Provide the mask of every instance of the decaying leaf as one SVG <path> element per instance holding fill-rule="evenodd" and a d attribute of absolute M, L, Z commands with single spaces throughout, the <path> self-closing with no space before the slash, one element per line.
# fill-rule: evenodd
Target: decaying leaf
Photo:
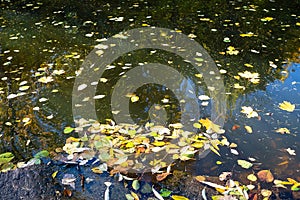
<path fill-rule="evenodd" d="M 201 175 L 193 177 L 199 182 L 205 181 L 206 180 L 205 176 L 202 176 Z"/>
<path fill-rule="evenodd" d="M 274 179 L 273 175 L 270 170 L 262 170 L 257 173 L 258 178 L 262 181 L 268 182 L 269 183 L 273 181 Z"/>

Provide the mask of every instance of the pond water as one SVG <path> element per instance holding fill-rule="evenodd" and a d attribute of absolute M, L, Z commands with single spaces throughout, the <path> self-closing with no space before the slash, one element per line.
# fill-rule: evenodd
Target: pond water
<path fill-rule="evenodd" d="M 252 158 L 264 169 L 271 169 L 278 178 L 292 177 L 300 179 L 300 132 L 299 124 L 300 114 L 300 91 L 299 1 L 260 1 L 247 2 L 243 1 L 179 1 L 112 1 L 106 2 L 90 0 L 84 1 L 59 0 L 29 1 L 9 1 L 1 0 L 0 55 L 0 152 L 12 152 L 18 161 L 26 160 L 39 151 L 45 149 L 51 152 L 65 144 L 65 140 L 72 135 L 62 133 L 66 126 L 75 126 L 73 119 L 72 94 L 76 76 L 80 71 L 81 64 L 94 47 L 113 35 L 136 28 L 156 27 L 167 28 L 187 35 L 203 46 L 217 66 L 225 87 L 226 107 L 228 113 L 223 114 L 225 135 L 230 141 L 237 144 L 237 153 L 232 153 L 229 148 L 221 148 L 221 157 L 211 153 L 201 159 L 183 164 L 191 174 L 206 174 L 217 175 L 223 171 L 240 170 L 236 165 L 236 160 Z M 111 96 L 120 78 L 136 66 L 141 66 L 151 62 L 170 66 L 185 76 L 186 83 L 180 82 L 184 96 L 191 95 L 190 88 L 196 88 L 194 96 L 207 95 L 207 86 L 203 78 L 194 75 L 198 73 L 179 56 L 161 49 L 139 49 L 125 54 L 117 58 L 103 74 L 97 85 L 97 95 L 106 95 L 95 100 L 96 114 L 100 123 L 113 118 L 116 114 L 112 113 Z M 183 114 L 180 100 L 176 99 L 176 94 L 167 87 L 159 84 L 140 85 L 135 92 L 140 99 L 128 98 L 130 118 L 136 123 L 142 124 L 150 120 L 162 125 L 179 122 Z M 198 99 L 200 118 L 211 117 L 211 100 L 207 107 Z M 241 112 L 243 106 L 250 106 L 258 113 L 259 117 L 249 118 Z M 292 113 L 278 107 L 284 100 L 296 105 Z M 190 118 L 192 124 L 198 120 L 194 114 L 195 107 L 184 107 L 187 113 L 191 112 Z M 253 79 L 244 76 L 246 71 L 260 74 Z M 279 128 L 287 128 L 290 134 L 276 132 Z M 172 77 L 171 71 L 163 71 L 165 78 Z M 135 87 L 124 81 L 120 87 Z M 252 133 L 248 133 L 244 126 L 252 127 Z M 222 165 L 215 165 L 216 161 L 221 161 Z"/>

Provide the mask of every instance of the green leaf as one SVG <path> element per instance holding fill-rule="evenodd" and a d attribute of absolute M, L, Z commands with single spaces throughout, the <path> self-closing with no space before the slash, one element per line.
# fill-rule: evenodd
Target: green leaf
<path fill-rule="evenodd" d="M 245 160 L 237 160 L 238 164 L 239 165 L 243 168 L 248 169 L 251 167 L 252 167 L 253 164 Z"/>
<path fill-rule="evenodd" d="M 0 165 L 10 162 L 14 157 L 14 156 L 11 152 L 8 152 L 0 154 Z"/>
<path fill-rule="evenodd" d="M 67 126 L 69 127 L 65 127 L 64 130 L 64 134 L 68 134 L 72 132 L 74 129 L 74 128 Z"/>
<path fill-rule="evenodd" d="M 34 158 L 41 159 L 39 158 L 48 157 L 49 156 L 49 152 L 47 150 L 43 150 L 34 155 Z"/>
<path fill-rule="evenodd" d="M 167 190 L 169 189 L 162 188 L 160 191 L 161 196 L 164 197 L 169 197 L 172 192 L 173 191 Z"/>
<path fill-rule="evenodd" d="M 126 194 L 125 196 L 127 200 L 134 200 L 134 197 L 130 194 Z"/>
<path fill-rule="evenodd" d="M 132 183 L 132 186 L 134 190 L 138 190 L 140 187 L 139 181 L 138 180 L 134 180 Z"/>

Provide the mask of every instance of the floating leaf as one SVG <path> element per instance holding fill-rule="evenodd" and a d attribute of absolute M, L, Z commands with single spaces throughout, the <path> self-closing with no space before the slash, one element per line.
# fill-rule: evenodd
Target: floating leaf
<path fill-rule="evenodd" d="M 169 189 L 162 188 L 160 191 L 161 196 L 164 197 L 169 197 L 172 192 L 173 191 L 167 190 Z"/>
<path fill-rule="evenodd" d="M 261 192 L 262 196 L 267 197 L 271 196 L 272 192 L 272 191 L 264 189 L 262 189 Z"/>
<path fill-rule="evenodd" d="M 230 55 L 236 55 L 240 52 L 233 47 L 234 46 L 229 46 L 227 49 L 226 53 Z"/>
<path fill-rule="evenodd" d="M 74 128 L 67 126 L 69 127 L 65 127 L 63 132 L 65 133 L 63 134 L 68 134 L 72 132 L 74 129 Z"/>
<path fill-rule="evenodd" d="M 189 199 L 183 196 L 175 195 L 173 195 L 171 196 L 173 200 L 189 200 Z"/>
<path fill-rule="evenodd" d="M 207 118 L 205 119 L 200 119 L 199 121 L 206 129 L 208 131 L 210 130 L 217 133 L 223 133 L 223 131 L 221 130 L 219 125 L 213 123 L 212 121 Z"/>
<path fill-rule="evenodd" d="M 258 113 L 257 112 L 253 110 L 254 109 L 248 106 L 243 106 L 241 112 L 241 113 L 246 114 L 247 118 L 249 118 L 258 117 Z"/>
<path fill-rule="evenodd" d="M 54 81 L 52 77 L 50 76 L 46 76 L 48 77 L 44 76 L 40 78 L 39 77 L 38 82 L 44 83 L 48 83 Z"/>
<path fill-rule="evenodd" d="M 222 172 L 219 176 L 219 180 L 222 181 L 228 180 L 230 177 L 231 179 L 232 173 L 233 172 Z"/>
<path fill-rule="evenodd" d="M 132 187 L 134 190 L 138 190 L 140 187 L 139 181 L 138 180 L 134 180 L 132 183 Z"/>
<path fill-rule="evenodd" d="M 139 200 L 139 196 L 135 193 L 132 191 L 131 190 L 131 194 L 134 199 L 135 200 Z"/>
<path fill-rule="evenodd" d="M 245 160 L 237 160 L 238 165 L 239 165 L 243 168 L 248 169 L 253 166 L 253 164 Z"/>
<path fill-rule="evenodd" d="M 290 134 L 290 133 L 289 129 L 285 128 L 280 128 L 276 130 L 277 133 L 284 134 Z"/>
<path fill-rule="evenodd" d="M 300 183 L 295 183 L 291 188 L 292 191 L 299 191 L 300 189 Z"/>
<path fill-rule="evenodd" d="M 135 200 L 133 196 L 130 194 L 126 194 L 125 196 L 127 200 Z"/>
<path fill-rule="evenodd" d="M 51 176 L 52 176 L 53 179 L 57 176 L 58 172 L 59 171 L 54 171 L 56 172 L 53 172 Z"/>
<path fill-rule="evenodd" d="M 295 108 L 295 104 L 291 104 L 291 103 L 287 101 L 283 101 L 283 103 L 280 103 L 279 106 L 280 109 L 290 112 L 293 112 Z"/>
<path fill-rule="evenodd" d="M 268 182 L 268 183 L 273 181 L 274 179 L 273 175 L 270 170 L 262 170 L 257 173 L 258 178 L 262 181 Z"/>
<path fill-rule="evenodd" d="M 253 174 L 249 174 L 247 177 L 248 180 L 255 182 L 257 179 L 257 177 Z"/>
<path fill-rule="evenodd" d="M 273 17 L 264 17 L 266 18 L 262 18 L 261 21 L 269 21 L 273 20 Z"/>
<path fill-rule="evenodd" d="M 156 198 L 158 198 L 160 200 L 164 200 L 164 198 L 155 190 L 153 186 L 152 185 L 152 190 Z"/>
<path fill-rule="evenodd" d="M 245 128 L 248 133 L 252 133 L 253 131 L 251 127 L 246 125 L 244 128 Z"/>
<path fill-rule="evenodd" d="M 30 87 L 31 86 L 25 86 L 27 85 L 19 87 L 19 90 L 22 91 L 28 90 Z"/>
<path fill-rule="evenodd" d="M 132 96 L 131 97 L 131 102 L 133 102 L 133 103 L 138 101 L 139 99 L 139 97 L 135 95 L 134 95 Z"/>
<path fill-rule="evenodd" d="M 198 175 L 200 176 L 193 177 L 199 182 L 201 182 L 206 180 L 205 176 Z"/>
<path fill-rule="evenodd" d="M 165 179 L 166 179 L 166 177 L 171 173 L 167 172 L 163 172 L 165 173 L 158 174 L 156 177 L 157 181 L 161 181 Z"/>
<path fill-rule="evenodd" d="M 196 128 L 200 129 L 201 128 L 201 124 L 197 123 L 195 123 L 194 122 L 193 127 Z"/>
<path fill-rule="evenodd" d="M 39 158 L 48 157 L 49 156 L 49 152 L 47 150 L 43 150 L 39 152 L 34 155 L 34 158 L 41 159 Z"/>
<path fill-rule="evenodd" d="M 295 156 L 296 155 L 295 150 L 294 150 L 290 148 L 286 149 L 286 150 L 290 155 L 294 155 Z"/>
<path fill-rule="evenodd" d="M 10 162 L 14 157 L 14 156 L 11 152 L 8 152 L 0 154 L 0 165 L 6 163 Z"/>

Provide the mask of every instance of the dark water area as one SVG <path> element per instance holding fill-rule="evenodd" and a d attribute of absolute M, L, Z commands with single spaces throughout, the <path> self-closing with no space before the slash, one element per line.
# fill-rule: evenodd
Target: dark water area
<path fill-rule="evenodd" d="M 156 27 L 167 28 L 187 35 L 202 46 L 215 62 L 224 83 L 225 99 L 217 99 L 226 105 L 227 114 L 221 113 L 224 120 L 225 135 L 231 143 L 236 143 L 237 147 L 229 148 L 221 147 L 219 156 L 211 152 L 204 159 L 196 157 L 196 161 L 180 162 L 176 163 L 176 167 L 195 175 L 203 174 L 217 176 L 224 171 L 237 171 L 237 179 L 244 180 L 244 174 L 249 173 L 236 164 L 238 159 L 251 159 L 255 164 L 255 170 L 270 169 L 278 179 L 291 177 L 300 182 L 300 111 L 300 44 L 299 40 L 300 30 L 299 1 L 218 1 L 191 1 L 187 0 L 165 1 L 97 1 L 93 0 L 75 1 L 68 0 L 18 1 L 0 0 L 0 153 L 11 152 L 15 155 L 14 162 L 27 161 L 37 152 L 45 149 L 54 155 L 57 148 L 64 146 L 67 138 L 78 134 L 63 134 L 65 126 L 75 126 L 73 116 L 72 98 L 75 80 L 82 69 L 82 64 L 94 47 L 102 43 L 104 38 L 110 38 L 116 34 L 136 28 Z M 131 51 L 115 59 L 95 84 L 97 85 L 96 95 L 104 95 L 95 100 L 96 113 L 99 121 L 104 123 L 116 115 L 111 104 L 111 97 L 118 81 L 135 67 L 153 63 L 168 65 L 185 76 L 187 81 L 184 96 L 192 95 L 188 86 L 196 87 L 195 96 L 210 94 L 204 79 L 196 75 L 197 71 L 192 69 L 192 65 L 176 54 L 159 49 L 150 48 Z M 135 123 L 142 124 L 150 120 L 166 125 L 179 122 L 182 115 L 180 99 L 176 99 L 175 93 L 163 85 L 157 84 L 139 86 L 135 92 L 138 96 L 137 102 L 128 100 L 130 117 Z M 200 118 L 211 117 L 212 100 L 207 100 L 208 106 L 202 100 L 198 99 Z M 249 106 L 258 112 L 258 117 L 249 118 L 241 111 L 243 106 Z M 295 104 L 295 109 L 291 112 L 280 109 L 279 104 L 285 101 Z M 198 113 L 193 115 L 193 109 L 186 111 L 191 113 L 191 123 L 197 122 Z M 279 128 L 286 128 L 291 133 L 278 133 Z M 174 76 L 167 70 L 163 72 L 166 77 Z M 125 83 L 122 87 L 136 87 Z M 246 128 L 251 126 L 252 134 Z M 216 165 L 217 160 L 222 164 Z"/>

